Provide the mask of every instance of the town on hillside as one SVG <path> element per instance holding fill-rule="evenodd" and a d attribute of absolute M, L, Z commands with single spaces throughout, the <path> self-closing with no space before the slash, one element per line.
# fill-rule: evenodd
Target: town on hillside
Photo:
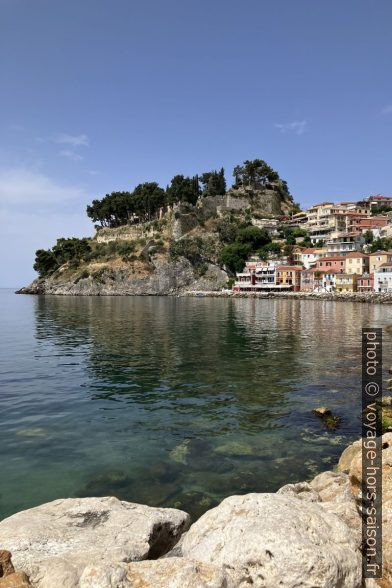
<path fill-rule="evenodd" d="M 287 255 L 283 257 L 279 254 L 268 256 L 268 261 L 252 256 L 246 262 L 243 271 L 236 274 L 233 290 L 247 292 L 276 291 L 313 292 L 317 293 L 332 292 L 344 293 L 357 292 L 392 292 L 392 250 L 386 250 L 381 246 L 392 237 L 392 197 L 376 195 L 357 202 L 322 202 L 289 217 L 274 220 L 268 219 L 258 221 L 258 226 L 267 229 L 273 235 L 282 225 L 307 235 L 306 241 L 313 246 L 304 246 L 298 238 Z"/>

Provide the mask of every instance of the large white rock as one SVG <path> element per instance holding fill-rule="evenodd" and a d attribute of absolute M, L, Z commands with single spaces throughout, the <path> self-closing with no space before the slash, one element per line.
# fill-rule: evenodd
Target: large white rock
<path fill-rule="evenodd" d="M 85 569 L 80 582 L 80 588 L 237 588 L 222 568 L 209 564 L 175 557 L 166 559 L 145 561 L 106 567 L 100 566 L 91 566 Z"/>
<path fill-rule="evenodd" d="M 238 587 L 271 588 L 317 587 L 322 588 L 360 588 L 362 584 L 361 575 L 361 556 L 351 531 L 338 517 L 324 509 L 320 504 L 301 500 L 294 496 L 282 494 L 249 494 L 242 496 L 233 496 L 226 499 L 217 507 L 204 514 L 188 531 L 182 543 L 182 551 L 185 557 L 223 566 Z"/>
<path fill-rule="evenodd" d="M 154 508 L 138 504 L 121 501 L 113 497 L 68 499 L 54 501 L 16 514 L 0 522 L 0 544 L 2 548 L 11 551 L 15 568 L 26 572 L 34 586 L 41 588 L 74 588 L 79 586 L 79 580 L 86 566 L 97 565 L 111 565 L 121 562 L 137 561 L 160 556 L 168 551 L 177 541 L 181 534 L 189 525 L 189 515 L 183 511 L 172 509 Z"/>

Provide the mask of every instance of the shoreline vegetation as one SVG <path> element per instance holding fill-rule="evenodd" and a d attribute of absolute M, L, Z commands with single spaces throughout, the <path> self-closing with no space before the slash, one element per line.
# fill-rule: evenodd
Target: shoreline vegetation
<path fill-rule="evenodd" d="M 237 588 L 244 585 L 289 587 L 294 585 L 315 586 L 322 588 L 386 588 L 392 585 L 392 521 L 390 514 L 392 495 L 392 432 L 382 436 L 383 495 L 383 580 L 362 579 L 361 528 L 362 444 L 360 439 L 345 448 L 334 471 L 324 471 L 310 481 L 287 484 L 274 493 L 257 493 L 229 496 L 194 522 L 185 511 L 171 508 L 157 508 L 119 500 L 114 497 L 61 499 L 17 513 L 0 522 L 0 567 L 3 571 L 0 583 L 3 587 L 44 588 L 65 585 L 69 588 L 121 588 L 170 586 L 174 588 L 197 586 L 201 588 Z"/>

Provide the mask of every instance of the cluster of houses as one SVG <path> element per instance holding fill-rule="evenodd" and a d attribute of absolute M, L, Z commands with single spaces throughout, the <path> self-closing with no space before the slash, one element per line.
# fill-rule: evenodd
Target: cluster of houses
<path fill-rule="evenodd" d="M 290 259 L 277 256 L 267 262 L 256 258 L 251 258 L 247 261 L 243 272 L 237 274 L 233 290 L 238 291 L 278 291 L 287 290 L 309 292 L 392 292 L 392 251 L 367 252 L 364 234 L 371 232 L 374 238 L 392 238 L 392 212 L 374 215 L 375 206 L 377 210 L 392 208 L 392 197 L 380 196 L 371 196 L 364 201 L 335 203 L 325 202 L 313 206 L 307 210 L 282 221 L 288 226 L 305 228 L 314 247 L 294 246 Z M 271 229 L 273 224 L 270 219 L 263 225 Z"/>

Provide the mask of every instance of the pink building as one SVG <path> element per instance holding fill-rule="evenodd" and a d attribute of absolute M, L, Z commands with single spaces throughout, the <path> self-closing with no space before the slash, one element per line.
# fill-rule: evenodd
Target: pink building
<path fill-rule="evenodd" d="M 330 270 L 334 270 L 344 272 L 345 270 L 345 256 L 331 256 L 329 257 L 325 257 L 317 260 L 316 265 L 316 269 L 320 271 L 329 272 Z"/>

